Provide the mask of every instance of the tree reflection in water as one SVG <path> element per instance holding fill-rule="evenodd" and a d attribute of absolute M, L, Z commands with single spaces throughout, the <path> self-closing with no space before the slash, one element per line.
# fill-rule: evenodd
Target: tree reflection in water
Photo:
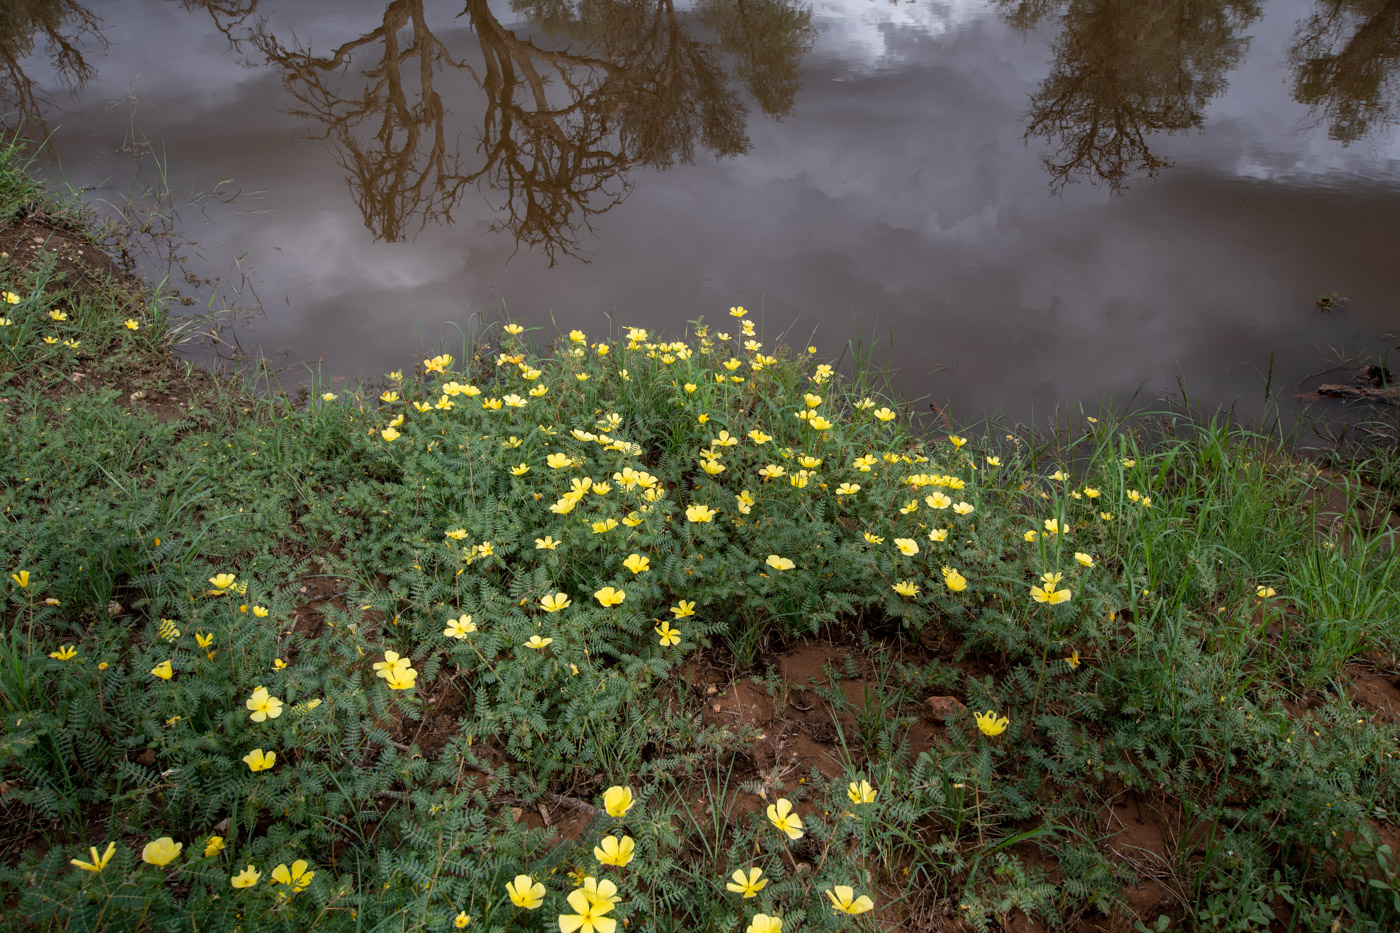
<path fill-rule="evenodd" d="M 1049 15 L 1060 16 L 1060 32 L 1054 43 L 1051 72 L 1031 98 L 1025 138 L 1041 137 L 1048 146 L 1041 156 L 1053 191 L 1059 192 L 1065 184 L 1085 178 L 1121 192 L 1136 176 L 1151 177 L 1172 163 L 1150 149 L 1154 133 L 1180 133 L 1203 126 L 1205 105 L 1227 87 L 1226 74 L 1240 60 L 1247 42 L 1240 34 L 1260 13 L 1257 0 L 998 0 L 1004 18 L 1022 28 L 1030 28 Z"/>
<path fill-rule="evenodd" d="M 36 123 L 44 132 L 46 101 L 22 65 L 41 48 L 58 82 L 74 93 L 97 73 L 84 57 L 80 48 L 89 39 L 105 47 L 106 43 L 99 29 L 100 19 L 75 0 L 4 0 L 0 13 L 0 112 L 10 112 L 21 121 Z"/>
<path fill-rule="evenodd" d="M 1400 0 L 1319 0 L 1311 17 L 1300 22 L 1288 57 L 1295 72 L 1294 99 L 1314 108 L 1314 125 L 1327 124 L 1329 137 L 1349 144 L 1396 123 L 1400 107 Z"/>
<path fill-rule="evenodd" d="M 697 147 L 720 157 L 747 152 L 747 109 L 732 85 L 732 77 L 744 83 L 763 112 L 774 117 L 789 113 L 798 87 L 800 60 L 812 43 L 810 11 L 793 0 L 707 0 L 682 11 L 670 0 L 522 0 L 514 8 L 556 43 L 538 43 L 502 25 L 484 0 L 467 0 L 463 14 L 472 26 L 480 53 L 479 64 L 440 41 L 428 26 L 423 0 L 393 0 L 375 29 L 320 55 L 277 36 L 262 22 L 243 32 L 227 27 L 234 17 L 245 23 L 258 0 L 221 0 L 206 4 L 235 46 L 250 47 L 281 70 L 293 113 L 317 127 L 311 134 L 331 140 L 352 193 L 373 236 L 392 241 L 410 239 L 429 222 L 447 223 L 466 191 L 480 188 L 499 212 L 492 228 L 507 230 L 521 246 L 541 249 L 552 263 L 561 255 L 576 254 L 593 218 L 621 202 L 632 188 L 627 172 L 637 164 L 661 168 L 693 160 Z M 447 70 L 470 76 L 486 99 L 473 153 L 465 154 L 437 84 Z"/>

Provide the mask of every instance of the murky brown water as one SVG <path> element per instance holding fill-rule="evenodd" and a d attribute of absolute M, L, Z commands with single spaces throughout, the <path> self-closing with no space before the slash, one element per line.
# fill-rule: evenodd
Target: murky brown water
<path fill-rule="evenodd" d="M 766 331 L 834 353 L 859 335 L 899 369 L 902 386 L 952 405 L 956 417 L 1044 415 L 1055 400 L 1097 400 L 1184 383 L 1203 402 L 1258 401 L 1272 357 L 1274 389 L 1286 394 L 1333 351 L 1377 351 L 1400 320 L 1400 0 L 703 0 L 685 5 L 662 0 L 404 0 L 346 3 L 341 0 L 7 0 L 0 12 L 0 53 L 7 107 L 52 130 L 49 172 L 117 205 L 164 166 L 190 273 L 223 279 L 218 289 L 194 292 L 217 308 L 262 304 L 263 314 L 237 329 L 239 340 L 292 360 L 321 360 L 340 377 L 403 366 L 475 313 L 600 332 L 614 322 L 680 329 L 688 318 L 720 319 L 734 303 L 762 310 Z M 1343 310 L 1320 315 L 1314 301 L 1332 290 L 1350 300 Z"/>

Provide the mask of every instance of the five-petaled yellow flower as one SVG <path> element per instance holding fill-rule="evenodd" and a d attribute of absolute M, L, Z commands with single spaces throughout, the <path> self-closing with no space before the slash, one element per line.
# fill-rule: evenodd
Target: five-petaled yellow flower
<path fill-rule="evenodd" d="M 1257 587 L 1256 594 L 1258 598 L 1263 599 L 1274 597 L 1277 593 L 1274 587 L 1262 586 Z"/>
<path fill-rule="evenodd" d="M 696 504 L 688 507 L 685 514 L 689 522 L 700 523 L 710 522 L 717 512 L 704 504 Z"/>
<path fill-rule="evenodd" d="M 225 845 L 223 837 L 216 835 L 211 835 L 207 841 L 203 851 L 204 857 L 211 857 L 224 849 Z"/>
<path fill-rule="evenodd" d="M 1032 586 L 1030 590 L 1033 601 L 1054 605 L 1070 601 L 1073 593 L 1068 589 L 1056 589 L 1063 576 L 1060 572 L 1042 574 L 1041 580 L 1044 586 Z"/>
<path fill-rule="evenodd" d="M 66 661 L 70 660 L 76 656 L 77 650 L 75 644 L 67 644 L 61 646 L 58 650 L 50 653 L 49 657 L 62 661 Z"/>
<path fill-rule="evenodd" d="M 996 736 L 1004 732 L 1010 722 L 1007 717 L 997 717 L 994 711 L 988 710 L 984 713 L 974 713 L 977 725 L 981 732 L 988 736 Z"/>
<path fill-rule="evenodd" d="M 535 539 L 536 549 L 540 549 L 553 550 L 557 549 L 561 542 L 554 540 L 551 535 L 544 538 L 539 538 Z"/>
<path fill-rule="evenodd" d="M 100 856 L 96 847 L 90 847 L 89 851 L 91 858 L 91 862 L 85 862 L 79 859 L 71 859 L 69 863 L 80 869 L 95 873 L 100 873 L 110 861 L 114 855 L 116 847 L 114 842 L 110 842 L 105 850 Z"/>
<path fill-rule="evenodd" d="M 255 886 L 261 877 L 261 873 L 253 865 L 249 864 L 246 868 L 237 874 L 231 877 L 230 881 L 232 888 L 239 889 L 249 888 Z"/>
<path fill-rule="evenodd" d="M 547 637 L 542 638 L 540 635 L 536 634 L 531 636 L 529 640 L 523 646 L 539 652 L 552 643 L 554 639 Z"/>
<path fill-rule="evenodd" d="M 790 559 L 774 554 L 770 554 L 765 561 L 766 565 L 778 571 L 785 571 L 795 569 L 795 563 Z"/>
<path fill-rule="evenodd" d="M 27 570 L 22 570 L 11 574 L 11 578 L 20 588 L 28 588 L 30 580 L 30 572 Z"/>
<path fill-rule="evenodd" d="M 650 565 L 648 557 L 633 553 L 628 556 L 623 562 L 623 566 L 635 574 L 639 574 L 650 569 Z"/>
<path fill-rule="evenodd" d="M 625 835 L 620 838 L 610 835 L 602 839 L 599 846 L 594 848 L 594 855 L 600 864 L 617 867 L 624 867 L 634 858 L 635 842 L 632 837 Z"/>
<path fill-rule="evenodd" d="M 149 672 L 156 677 L 165 680 L 170 680 L 173 675 L 173 667 L 171 659 L 159 663 Z"/>
<path fill-rule="evenodd" d="M 571 605 L 571 600 L 569 596 L 562 592 L 552 594 L 546 594 L 540 601 L 541 608 L 548 613 L 555 613 Z"/>
<path fill-rule="evenodd" d="M 270 695 L 266 688 L 259 686 L 246 702 L 247 708 L 252 711 L 249 718 L 254 722 L 260 723 L 268 719 L 275 719 L 281 715 L 283 703 L 279 698 Z"/>
<path fill-rule="evenodd" d="M 677 620 L 695 615 L 695 602 L 682 599 L 674 606 L 670 610 Z"/>
<path fill-rule="evenodd" d="M 873 909 L 874 905 L 872 899 L 866 895 L 855 896 L 852 886 L 837 885 L 824 891 L 832 904 L 833 912 L 854 915 L 860 914 Z"/>
<path fill-rule="evenodd" d="M 612 902 L 594 897 L 584 888 L 571 891 L 567 898 L 568 906 L 576 912 L 572 914 L 559 914 L 558 919 L 560 933 L 614 933 L 618 922 L 613 918 L 605 916 L 614 906 Z"/>
<path fill-rule="evenodd" d="M 654 628 L 654 632 L 659 636 L 661 646 L 666 647 L 673 646 L 679 643 L 681 639 L 679 630 L 671 627 L 669 620 L 662 620 L 659 625 Z"/>
<path fill-rule="evenodd" d="M 949 567 L 943 567 L 941 571 L 946 585 L 951 592 L 960 592 L 966 589 L 967 585 L 967 580 L 960 572 L 953 568 Z"/>
<path fill-rule="evenodd" d="M 895 538 L 894 543 L 903 555 L 908 556 L 916 555 L 919 551 L 919 547 L 916 541 L 910 538 Z"/>
<path fill-rule="evenodd" d="M 211 584 L 218 595 L 222 595 L 228 590 L 232 588 L 236 580 L 236 575 L 228 573 L 221 573 L 209 578 L 208 582 Z"/>
<path fill-rule="evenodd" d="M 782 921 L 780 917 L 761 914 L 755 915 L 747 928 L 745 933 L 782 933 Z"/>
<path fill-rule="evenodd" d="M 257 748 L 245 755 L 242 759 L 253 773 L 270 769 L 275 765 L 276 753 L 271 751 L 265 753 L 261 748 Z"/>
<path fill-rule="evenodd" d="M 470 614 L 463 614 L 456 618 L 450 618 L 443 632 L 444 636 L 460 639 L 464 638 L 468 635 L 477 631 L 477 626 Z"/>
<path fill-rule="evenodd" d="M 166 865 L 178 857 L 183 847 L 182 843 L 178 843 L 169 837 L 161 837 L 146 844 L 142 852 L 142 861 L 159 867 Z"/>
<path fill-rule="evenodd" d="M 611 786 L 604 792 L 604 808 L 608 815 L 618 819 L 624 816 L 634 803 L 634 797 L 630 788 L 625 786 Z"/>
<path fill-rule="evenodd" d="M 507 883 L 506 890 L 512 902 L 518 907 L 530 910 L 538 909 L 543 902 L 546 892 L 544 885 L 535 881 L 530 875 L 521 874 L 516 876 L 514 880 Z"/>
<path fill-rule="evenodd" d="M 767 808 L 766 813 L 770 821 L 778 829 L 786 833 L 790 839 L 795 840 L 801 838 L 804 834 L 801 820 L 799 815 L 793 811 L 791 802 L 785 798 L 779 798 L 775 804 L 770 804 Z"/>
<path fill-rule="evenodd" d="M 874 803 L 878 795 L 878 790 L 872 786 L 868 780 L 862 780 L 858 782 L 851 782 L 848 786 L 848 796 L 852 803 L 857 805 Z"/>
<path fill-rule="evenodd" d="M 626 596 L 625 592 L 610 586 L 606 586 L 595 592 L 594 596 L 601 605 L 605 607 L 614 607 L 619 605 L 625 600 Z"/>
<path fill-rule="evenodd" d="M 280 864 L 271 872 L 270 884 L 281 884 L 290 886 L 294 893 L 305 889 L 311 882 L 315 875 L 315 871 L 307 871 L 308 864 L 305 860 L 297 859 L 289 868 L 284 864 Z"/>
<path fill-rule="evenodd" d="M 917 595 L 919 591 L 919 586 L 910 581 L 904 580 L 893 585 L 894 591 L 900 595 L 907 597 L 913 597 Z"/>
<path fill-rule="evenodd" d="M 754 898 L 768 883 L 768 879 L 762 877 L 763 873 L 761 868 L 754 866 L 749 869 L 747 873 L 743 869 L 735 870 L 731 876 L 732 880 L 726 883 L 727 890 L 741 894 L 744 899 Z"/>
<path fill-rule="evenodd" d="M 1089 554 L 1082 552 L 1076 552 L 1074 556 L 1077 562 L 1084 567 L 1093 567 L 1095 562 L 1093 557 Z"/>
<path fill-rule="evenodd" d="M 460 911 L 454 919 L 454 926 L 459 929 L 465 929 L 471 922 L 471 917 L 464 911 Z"/>

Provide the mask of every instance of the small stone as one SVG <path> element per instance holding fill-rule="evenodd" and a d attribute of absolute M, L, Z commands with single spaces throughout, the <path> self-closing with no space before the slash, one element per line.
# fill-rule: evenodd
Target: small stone
<path fill-rule="evenodd" d="M 924 702 L 934 717 L 944 722 L 967 711 L 966 706 L 954 696 L 935 696 L 927 698 Z"/>

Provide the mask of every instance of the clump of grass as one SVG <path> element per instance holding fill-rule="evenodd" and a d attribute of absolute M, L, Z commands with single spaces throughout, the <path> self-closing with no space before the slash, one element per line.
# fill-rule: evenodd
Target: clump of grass
<path fill-rule="evenodd" d="M 810 353 L 764 346 L 745 312 L 668 340 L 637 326 L 596 338 L 502 326 L 489 345 L 429 355 L 371 388 L 314 392 L 301 404 L 222 381 L 194 390 L 174 420 L 78 370 L 117 376 L 121 352 L 149 363 L 163 352 L 167 321 L 157 306 L 136 314 L 37 270 L 0 266 L 3 415 L 3 642 L 0 646 L 0 764 L 13 839 L 0 885 L 34 928 L 244 927 L 249 929 L 526 928 L 767 929 L 775 916 L 789 929 L 936 928 L 954 915 L 981 930 L 1019 912 L 1064 929 L 1086 914 L 1124 914 L 1121 887 L 1152 869 L 1173 893 L 1172 917 L 1204 928 L 1249 929 L 1287 915 L 1298 928 L 1393 923 L 1394 859 L 1375 841 L 1400 804 L 1392 724 L 1358 711 L 1339 685 L 1356 656 L 1396 648 L 1393 540 L 1389 532 L 1318 530 L 1319 475 L 1272 439 L 1220 422 L 1083 420 L 1054 438 L 921 436 L 890 399 Z M 859 697 L 823 686 L 839 749 L 839 774 L 750 767 L 753 735 L 709 722 L 681 675 L 700 661 L 760 674 L 777 651 L 813 638 L 856 643 L 872 670 L 830 670 L 828 680 L 864 678 Z M 1122 858 L 1103 823 L 1113 797 L 1127 792 L 1175 814 L 1176 843 L 1156 866 Z M 937 685 L 969 707 L 919 749 L 908 736 L 922 694 Z"/>

